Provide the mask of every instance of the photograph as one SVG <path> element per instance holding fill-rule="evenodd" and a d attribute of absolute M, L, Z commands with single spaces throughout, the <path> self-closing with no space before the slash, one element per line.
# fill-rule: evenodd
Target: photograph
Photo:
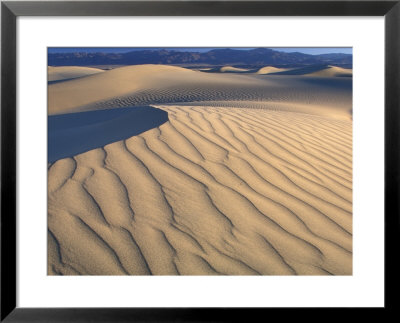
<path fill-rule="evenodd" d="M 137 1 L 26 1 L 8 0 L 1 3 L 1 235 L 0 322 L 232 322 L 246 321 L 278 311 L 301 313 L 306 309 L 341 313 L 341 309 L 375 310 L 380 314 L 398 309 L 395 289 L 397 281 L 395 247 L 399 245 L 399 168 L 400 0 L 369 1 L 341 0 L 291 1 Z"/>
<path fill-rule="evenodd" d="M 353 47 L 289 47 L 47 47 L 47 196 L 47 275 L 56 276 L 86 275 L 105 276 L 134 275 L 223 275 L 240 276 L 247 275 L 352 276 L 353 269 Z"/>

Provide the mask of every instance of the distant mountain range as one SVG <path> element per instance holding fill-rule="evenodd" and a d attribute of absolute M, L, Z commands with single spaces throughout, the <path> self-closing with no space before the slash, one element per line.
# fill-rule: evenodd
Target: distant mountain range
<path fill-rule="evenodd" d="M 213 49 L 207 52 L 194 52 L 160 49 L 152 50 L 148 49 L 142 50 L 137 50 L 125 53 L 91 53 L 85 52 L 63 53 L 56 53 L 48 54 L 48 66 L 85 66 L 108 65 L 127 65 L 150 64 L 160 64 L 190 66 L 217 66 L 230 65 L 238 67 L 259 67 L 269 65 L 294 67 L 299 66 L 321 64 L 326 64 L 344 67 L 352 67 L 352 55 L 338 53 L 313 55 L 296 52 L 289 53 L 277 51 L 267 48 L 260 48 L 245 50 L 223 48 L 219 49 Z"/>

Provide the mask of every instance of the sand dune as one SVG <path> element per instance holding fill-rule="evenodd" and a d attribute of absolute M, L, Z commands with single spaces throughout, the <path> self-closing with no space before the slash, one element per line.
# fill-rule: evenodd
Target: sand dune
<path fill-rule="evenodd" d="M 83 67 L 79 66 L 59 66 L 55 67 L 49 66 L 48 69 L 48 81 L 57 81 L 77 78 L 90 75 L 99 73 L 104 72 L 104 70 L 96 68 Z"/>
<path fill-rule="evenodd" d="M 152 107 L 139 107 L 119 109 L 111 109 L 67 114 L 51 116 L 48 119 L 48 162 L 53 162 L 59 159 L 75 155 L 123 139 L 136 135 L 160 125 L 168 120 L 168 116 L 166 112 Z"/>
<path fill-rule="evenodd" d="M 49 86 L 49 112 L 63 122 L 67 119 L 67 135 L 77 132 L 85 136 L 101 134 L 106 138 L 116 131 L 124 136 L 81 153 L 73 153 L 48 165 L 48 275 L 348 275 L 352 275 L 352 161 L 351 78 L 331 77 L 249 75 L 229 73 L 203 73 L 175 67 L 147 65 L 121 68 L 84 78 Z M 135 115 L 111 129 L 106 127 L 114 120 L 103 117 L 116 110 L 105 109 L 138 105 L 146 101 L 167 116 L 167 120 L 137 134 L 129 133 L 137 122 Z M 96 125 L 88 130 L 86 126 L 89 121 Z"/>
<path fill-rule="evenodd" d="M 352 85 L 352 78 L 328 78 L 295 76 L 280 76 L 256 75 L 229 73 L 205 73 L 177 67 L 158 65 L 139 65 L 119 68 L 85 78 L 74 80 L 64 83 L 49 85 L 49 114 L 57 114 L 120 107 L 127 107 L 136 105 L 187 103 L 231 101 L 246 101 L 302 104 L 302 105 L 331 107 L 345 112 L 348 118 L 351 107 Z M 324 109 L 314 109 L 324 115 Z"/>
<path fill-rule="evenodd" d="M 263 67 L 258 70 L 257 70 L 256 74 L 269 74 L 274 73 L 281 72 L 289 70 L 289 69 L 273 67 L 274 66 L 265 66 L 267 67 Z"/>
<path fill-rule="evenodd" d="M 235 73 L 241 73 L 250 71 L 248 69 L 238 68 L 230 66 L 224 66 L 219 69 L 219 71 L 225 73 L 225 72 L 232 73 L 232 72 Z"/>
<path fill-rule="evenodd" d="M 352 274 L 352 137 L 351 122 L 290 112 L 228 108 L 166 106 L 161 108 L 168 112 L 169 122 L 139 135 L 69 158 L 59 160 L 49 168 L 49 274 L 131 274 L 182 275 L 215 274 L 246 275 L 301 275 Z"/>
<path fill-rule="evenodd" d="M 310 76 L 314 76 L 331 77 L 348 77 L 352 76 L 352 69 L 347 69 L 334 66 L 328 66 L 328 67 L 319 71 L 314 72 L 306 75 Z"/>
<path fill-rule="evenodd" d="M 239 67 L 229 66 L 225 66 L 221 67 L 213 67 L 207 68 L 193 69 L 195 70 L 210 73 L 252 73 L 252 70 L 250 69 L 238 68 Z"/>
<path fill-rule="evenodd" d="M 230 66 L 225 66 L 221 68 L 209 69 L 203 69 L 203 71 L 211 72 L 232 73 L 239 73 L 254 74 L 265 75 L 269 74 L 288 75 L 304 75 L 320 77 L 352 77 L 352 69 L 343 68 L 335 66 L 325 65 L 311 65 L 306 67 L 294 68 L 279 68 L 272 66 L 266 66 L 256 70 L 252 69 L 248 69 L 238 68 Z"/>
<path fill-rule="evenodd" d="M 286 75 L 300 75 L 304 76 L 325 77 L 331 78 L 334 77 L 352 77 L 352 69 L 348 69 L 334 66 L 326 65 L 310 65 L 312 66 L 307 66 L 288 70 L 274 73 L 277 75 L 281 76 Z"/>
<path fill-rule="evenodd" d="M 352 111 L 348 106 L 340 107 L 332 103 L 328 103 L 324 105 L 320 103 L 298 103 L 295 105 L 291 102 L 272 101 L 268 102 L 258 101 L 235 101 L 226 100 L 222 101 L 206 101 L 192 102 L 191 105 L 194 106 L 226 107 L 234 107 L 250 109 L 263 109 L 273 111 L 284 111 L 316 115 L 323 116 L 327 116 L 333 119 L 341 119 L 348 120 L 352 118 Z M 184 106 L 188 103 L 175 103 L 174 105 Z"/>

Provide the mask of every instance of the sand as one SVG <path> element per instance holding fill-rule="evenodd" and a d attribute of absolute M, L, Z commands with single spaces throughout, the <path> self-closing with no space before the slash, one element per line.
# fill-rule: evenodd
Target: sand
<path fill-rule="evenodd" d="M 230 66 L 225 66 L 219 69 L 219 71 L 223 73 L 236 73 L 249 72 L 249 69 L 238 68 Z"/>
<path fill-rule="evenodd" d="M 352 69 L 348 69 L 334 66 L 328 66 L 327 68 L 323 69 L 322 70 L 307 74 L 309 76 L 314 76 L 333 77 L 348 77 L 352 76 Z"/>
<path fill-rule="evenodd" d="M 338 114 L 336 116 L 347 118 L 351 109 L 352 79 L 339 77 L 316 77 L 300 75 L 266 75 L 231 73 L 206 73 L 173 66 L 153 65 L 138 65 L 118 68 L 101 73 L 67 82 L 49 85 L 49 102 L 48 107 L 50 115 L 138 105 L 174 103 L 195 103 L 213 101 L 236 101 L 233 106 L 240 105 L 245 101 L 266 104 L 268 108 L 278 109 L 286 104 L 285 110 L 293 106 L 294 111 L 299 111 L 297 106 L 302 105 L 308 111 L 307 105 L 311 110 L 316 106 L 324 108 L 319 108 L 317 114 L 325 114 L 329 110 L 328 115 Z"/>
<path fill-rule="evenodd" d="M 104 72 L 104 70 L 96 68 L 83 67 L 79 66 L 59 66 L 55 67 L 49 66 L 48 69 L 48 81 L 56 81 L 67 80 L 81 77 L 99 73 Z"/>
<path fill-rule="evenodd" d="M 90 133 L 105 121 L 96 116 L 106 109 L 148 104 L 153 109 L 167 113 L 168 120 L 138 134 L 106 144 L 101 143 L 87 151 L 48 163 L 48 274 L 55 275 L 352 275 L 352 153 L 351 78 L 311 76 L 280 76 L 208 73 L 167 66 L 144 65 L 120 68 L 71 81 L 49 86 L 49 114 L 62 118 L 83 111 L 90 111 L 90 119 L 96 126 L 82 129 L 82 124 L 70 123 L 71 131 Z M 121 128 L 132 127 L 133 123 L 119 124 Z"/>
<path fill-rule="evenodd" d="M 256 74 L 269 74 L 291 70 L 289 69 L 283 68 L 279 68 L 271 66 L 265 66 L 256 71 Z"/>

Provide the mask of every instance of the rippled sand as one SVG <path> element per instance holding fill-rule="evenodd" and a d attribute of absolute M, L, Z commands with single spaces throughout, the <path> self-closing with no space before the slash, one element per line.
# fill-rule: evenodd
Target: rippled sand
<path fill-rule="evenodd" d="M 49 112 L 55 114 L 147 104 L 168 113 L 168 121 L 143 133 L 51 163 L 48 170 L 48 247 L 48 274 L 53 275 L 297 275 L 352 275 L 352 151 L 351 78 L 335 77 L 249 75 L 230 73 L 218 74 L 187 70 L 175 67 L 150 65 L 126 67 L 49 86 Z"/>

